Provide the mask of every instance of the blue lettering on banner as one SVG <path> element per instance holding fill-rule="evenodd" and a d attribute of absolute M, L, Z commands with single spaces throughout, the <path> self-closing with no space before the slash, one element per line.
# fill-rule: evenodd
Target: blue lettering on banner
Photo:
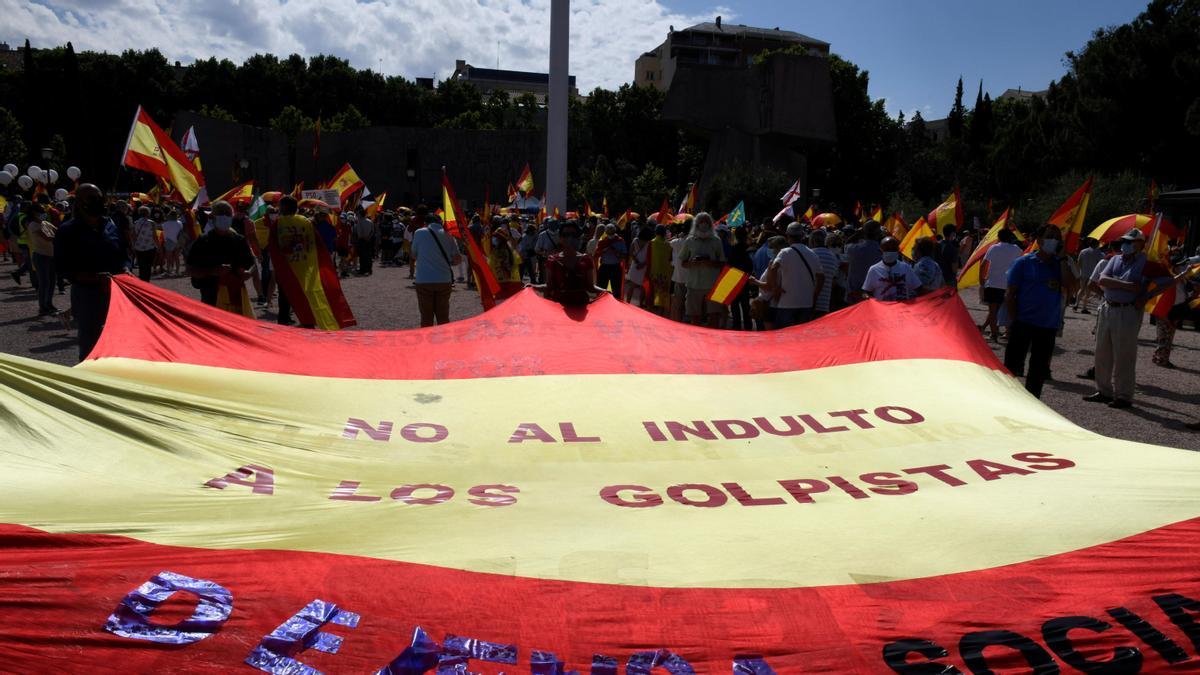
<path fill-rule="evenodd" d="M 230 591 L 212 581 L 201 580 L 168 571 L 162 571 L 125 596 L 106 622 L 104 629 L 118 636 L 164 644 L 183 645 L 197 642 L 215 633 L 229 617 L 232 610 L 233 597 Z M 172 626 L 163 626 L 150 623 L 150 616 L 169 597 L 181 590 L 195 594 L 200 600 L 190 618 Z"/>
<path fill-rule="evenodd" d="M 316 599 L 265 636 L 245 660 L 247 664 L 265 672 L 277 675 L 321 675 L 319 671 L 293 658 L 303 651 L 309 649 L 334 654 L 341 646 L 343 638 L 318 630 L 327 623 L 356 628 L 360 619 L 359 614 L 339 609 L 335 604 Z"/>

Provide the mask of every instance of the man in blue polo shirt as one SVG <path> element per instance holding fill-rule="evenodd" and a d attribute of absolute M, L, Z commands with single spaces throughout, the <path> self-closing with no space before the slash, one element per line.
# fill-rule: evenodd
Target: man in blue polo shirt
<path fill-rule="evenodd" d="M 1064 297 L 1073 297 L 1077 282 L 1068 269 L 1060 230 L 1055 225 L 1045 225 L 1038 234 L 1038 251 L 1017 258 L 1007 272 L 1007 288 L 1005 294 L 1008 316 L 1012 318 L 1004 361 L 1006 368 L 1016 377 L 1026 372 L 1026 389 L 1036 397 L 1040 397 L 1044 382 L 1049 375 L 1051 359 L 1058 328 L 1062 320 L 1062 302 Z M 1024 364 L 1028 354 L 1029 360 L 1027 372 Z"/>

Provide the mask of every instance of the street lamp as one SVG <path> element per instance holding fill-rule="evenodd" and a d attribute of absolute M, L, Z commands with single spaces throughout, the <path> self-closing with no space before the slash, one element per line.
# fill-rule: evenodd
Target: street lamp
<path fill-rule="evenodd" d="M 43 147 L 40 151 L 42 158 L 48 162 L 54 159 L 54 152 L 53 148 L 49 147 Z"/>

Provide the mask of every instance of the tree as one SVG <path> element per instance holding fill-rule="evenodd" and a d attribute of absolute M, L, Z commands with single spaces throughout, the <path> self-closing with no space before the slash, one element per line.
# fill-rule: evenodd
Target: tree
<path fill-rule="evenodd" d="M 949 137 L 955 139 L 961 138 L 964 126 L 965 111 L 963 105 L 963 85 L 961 75 L 957 84 L 954 103 L 947 118 L 947 125 Z"/>
<path fill-rule="evenodd" d="M 286 105 L 277 116 L 271 119 L 270 127 L 283 133 L 287 141 L 288 147 L 289 175 L 288 183 L 295 183 L 296 147 L 296 140 L 299 132 L 312 129 L 314 124 L 313 120 L 305 115 L 300 109 L 292 105 Z"/>
<path fill-rule="evenodd" d="M 331 132 L 342 131 L 348 131 L 366 128 L 371 126 L 371 122 L 354 104 L 350 104 L 347 108 L 334 115 L 328 122 L 327 130 Z"/>
<path fill-rule="evenodd" d="M 218 105 L 210 105 L 206 104 L 201 106 L 197 113 L 200 115 L 214 119 L 229 122 L 235 122 L 239 121 L 228 111 Z"/>
<path fill-rule="evenodd" d="M 665 172 L 653 163 L 647 163 L 641 172 L 632 181 L 632 192 L 630 196 L 634 202 L 635 209 L 642 213 L 657 212 L 664 197 L 669 198 L 669 188 Z"/>
<path fill-rule="evenodd" d="M 23 166 L 28 157 L 26 147 L 22 137 L 23 133 L 20 122 L 7 108 L 0 108 L 0 166 L 10 162 Z"/>

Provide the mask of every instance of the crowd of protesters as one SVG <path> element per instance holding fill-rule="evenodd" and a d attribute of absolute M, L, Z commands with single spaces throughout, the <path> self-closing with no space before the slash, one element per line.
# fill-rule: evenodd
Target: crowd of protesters
<path fill-rule="evenodd" d="M 450 296 L 458 283 L 471 289 L 478 281 L 469 264 L 466 237 L 471 237 L 499 284 L 499 302 L 528 286 L 565 305 L 584 305 L 604 293 L 658 315 L 699 326 L 744 331 L 776 330 L 802 324 L 869 298 L 885 302 L 904 301 L 945 288 L 956 289 L 959 273 L 986 230 L 946 225 L 939 236 L 917 239 L 907 260 L 898 241 L 873 220 L 822 227 L 784 217 L 730 226 L 708 215 L 608 219 L 600 216 L 560 219 L 505 213 L 473 217 L 460 238 L 449 235 L 439 215 L 424 207 L 374 211 L 362 208 L 336 213 L 321 205 L 301 207 L 287 195 L 253 220 L 244 205 L 218 202 L 194 214 L 171 207 L 106 199 L 96 186 L 82 185 L 69 203 L 53 203 L 46 197 L 12 202 L 2 215 L 7 255 L 18 265 L 10 277 L 19 285 L 26 276 L 38 292 L 38 316 L 59 314 L 54 298 L 70 289 L 70 313 L 78 326 L 81 360 L 98 340 L 107 309 L 106 276 L 135 271 L 143 281 L 187 273 L 204 303 L 216 305 L 219 280 L 251 281 L 260 308 L 278 301 L 277 322 L 294 324 L 289 299 L 272 274 L 270 248 L 279 245 L 321 247 L 343 277 L 372 275 L 375 265 L 405 268 L 416 292 L 422 327 L 449 322 Z M 1088 238 L 1077 256 L 1067 256 L 1059 228 L 1049 225 L 1028 230 L 1024 243 L 1014 230 L 1004 229 L 982 259 L 978 295 L 989 311 L 979 330 L 1005 347 L 1004 364 L 1037 397 L 1051 374 L 1051 358 L 1067 310 L 1095 315 L 1095 367 L 1079 375 L 1095 381 L 1096 391 L 1085 399 L 1118 408 L 1133 406 L 1137 342 L 1146 298 L 1180 284 L 1171 312 L 1154 320 L 1158 337 L 1153 363 L 1170 369 L 1174 334 L 1197 290 L 1189 280 L 1192 261 L 1174 241 L 1170 253 L 1174 276 L 1151 279 L 1146 275 L 1145 234 L 1135 229 L 1105 247 Z M 747 282 L 732 296 L 714 300 L 714 287 L 727 269 L 745 274 Z"/>

